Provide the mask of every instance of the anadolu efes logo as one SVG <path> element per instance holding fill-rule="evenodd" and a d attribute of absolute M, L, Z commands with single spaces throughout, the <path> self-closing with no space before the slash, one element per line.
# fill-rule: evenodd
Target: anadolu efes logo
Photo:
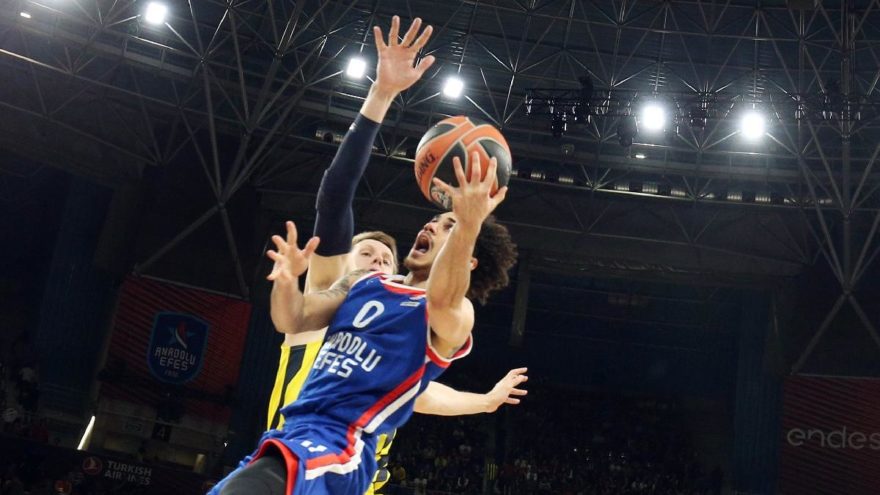
<path fill-rule="evenodd" d="M 163 312 L 157 314 L 153 326 L 149 345 L 147 351 L 147 358 L 150 370 L 155 377 L 164 382 L 176 384 L 185 383 L 195 378 L 201 369 L 208 338 L 209 324 L 203 320 L 193 315 L 178 313 Z"/>
<path fill-rule="evenodd" d="M 786 433 L 786 440 L 789 445 L 796 447 L 803 447 L 808 446 L 813 447 L 835 449 L 847 449 L 860 450 L 864 449 L 875 450 L 880 450 L 880 432 L 865 433 L 860 431 L 850 431 L 845 425 L 840 428 L 829 431 L 815 428 L 808 429 L 796 428 L 789 429 Z"/>

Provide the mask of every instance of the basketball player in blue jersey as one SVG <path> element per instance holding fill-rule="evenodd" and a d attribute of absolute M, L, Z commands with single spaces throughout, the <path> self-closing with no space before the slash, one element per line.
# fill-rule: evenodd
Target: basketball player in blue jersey
<path fill-rule="evenodd" d="M 298 396 L 309 370 L 313 367 L 324 337 L 324 331 L 295 333 L 289 326 L 293 319 L 288 310 L 290 306 L 288 301 L 275 299 L 278 295 L 286 292 L 296 278 L 290 276 L 288 267 L 281 263 L 277 263 L 269 277 L 273 281 L 272 318 L 277 329 L 292 337 L 308 336 L 308 339 L 282 349 L 281 360 L 275 386 L 271 396 L 267 429 L 282 428 L 284 421 L 279 409 L 295 400 Z M 488 393 L 478 394 L 459 391 L 437 382 L 431 382 L 415 402 L 414 409 L 416 413 L 448 416 L 453 416 L 495 412 L 502 404 L 519 404 L 518 396 L 526 395 L 526 391 L 517 387 L 527 380 L 526 368 L 511 369 Z M 346 262 L 336 277 L 355 269 L 365 269 L 391 275 L 397 272 L 396 253 L 396 244 L 393 238 L 381 232 L 363 232 L 352 238 L 352 250 L 342 256 Z M 388 459 L 395 432 L 377 438 L 376 459 L 378 468 L 365 495 L 373 495 L 379 493 L 389 479 Z M 320 257 L 316 252 L 310 258 L 306 287 L 306 293 L 322 289 L 309 285 L 309 280 L 322 280 L 330 268 L 327 263 L 316 266 L 315 260 Z M 274 235 L 273 240 L 280 251 L 284 251 L 290 243 Z M 288 224 L 288 235 L 292 230 L 292 224 Z"/>
<path fill-rule="evenodd" d="M 377 76 L 355 121 L 348 131 L 322 181 L 318 194 L 315 235 L 321 237 L 321 243 L 310 258 L 306 279 L 306 293 L 324 290 L 345 273 L 359 268 L 382 272 L 388 275 L 397 273 L 397 253 L 394 239 L 381 232 L 364 232 L 352 238 L 353 228 L 352 203 L 356 187 L 368 162 L 375 137 L 393 99 L 421 76 L 421 70 L 413 70 L 414 53 L 405 43 L 414 38 L 420 26 L 420 20 L 416 19 L 401 43 L 395 43 L 400 20 L 395 15 L 388 45 L 378 53 Z M 295 332 L 291 327 L 293 317 L 290 313 L 290 291 L 296 277 L 290 276 L 287 269 L 277 264 L 268 278 L 273 281 L 271 312 L 276 329 L 286 334 L 281 349 L 275 383 L 270 397 L 267 429 L 281 428 L 284 420 L 279 411 L 298 397 L 309 371 L 314 365 L 324 338 L 324 331 Z M 415 412 L 448 416 L 493 412 L 504 403 L 515 404 L 520 401 L 514 397 L 527 393 L 515 387 L 527 380 L 525 367 L 509 371 L 486 395 L 458 391 L 436 382 L 431 382 L 415 402 Z M 393 437 L 393 432 L 378 437 L 376 450 L 378 469 L 366 495 L 375 494 L 388 481 L 387 459 Z M 284 249 L 284 239 L 274 236 L 279 252 Z M 425 42 L 431 30 L 426 29 Z"/>
<path fill-rule="evenodd" d="M 212 493 L 231 495 L 251 493 L 307 495 L 318 494 L 359 494 L 365 491 L 377 467 L 374 459 L 376 436 L 401 426 L 412 413 L 414 398 L 454 360 L 470 352 L 474 312 L 470 298 L 484 303 L 490 293 L 507 285 L 507 271 L 515 261 L 515 249 L 505 228 L 495 223 L 489 215 L 505 196 L 505 187 L 490 195 L 496 164 L 490 161 L 487 179 L 481 179 L 479 156 L 473 155 L 471 177 L 467 179 L 458 159 L 454 162 L 458 188 L 436 181 L 452 199 L 453 211 L 437 215 L 423 227 L 404 263 L 410 271 L 406 278 L 394 279 L 379 273 L 360 270 L 343 277 L 330 290 L 295 297 L 296 328 L 307 330 L 329 326 L 321 351 L 298 400 L 283 409 L 286 421 L 283 428 L 265 433 L 254 456 L 217 485 Z M 269 252 L 272 259 L 290 264 L 295 275 L 304 273 L 319 240 L 313 236 L 301 251 L 296 245 L 296 229 L 292 226 L 287 247 L 280 252 Z"/>
<path fill-rule="evenodd" d="M 453 361 L 470 351 L 474 312 L 471 298 L 483 303 L 491 292 L 508 285 L 507 270 L 515 263 L 516 251 L 505 228 L 495 223 L 489 215 L 507 194 L 504 187 L 493 195 L 489 193 L 496 174 L 496 163 L 490 161 L 487 179 L 481 179 L 479 156 L 473 156 L 470 178 L 466 178 L 460 162 L 454 162 L 458 188 L 436 181 L 452 201 L 453 211 L 435 217 L 421 230 L 404 264 L 411 272 L 403 279 L 392 279 L 380 273 L 356 272 L 343 277 L 329 289 L 304 296 L 296 290 L 293 297 L 296 330 L 316 330 L 329 325 L 324 343 L 298 401 L 284 408 L 285 428 L 266 432 L 255 455 L 215 487 L 214 493 L 331 494 L 359 494 L 365 490 L 376 467 L 374 457 L 377 435 L 401 426 L 412 413 L 414 398 Z M 297 278 L 307 270 L 309 258 L 318 245 L 318 238 L 311 238 L 301 251 L 296 245 L 295 227 L 284 250 L 268 253 L 277 262 L 288 262 Z M 382 46 L 381 33 L 377 31 L 377 44 Z"/>

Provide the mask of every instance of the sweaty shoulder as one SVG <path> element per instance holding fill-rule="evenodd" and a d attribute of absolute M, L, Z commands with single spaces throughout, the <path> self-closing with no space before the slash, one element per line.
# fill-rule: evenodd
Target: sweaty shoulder
<path fill-rule="evenodd" d="M 329 289 L 316 293 L 316 296 L 332 299 L 336 299 L 339 298 L 344 299 L 355 283 L 362 278 L 372 273 L 370 270 L 360 269 L 351 272 L 336 281 Z"/>
<path fill-rule="evenodd" d="M 374 271 L 366 269 L 357 269 L 340 278 L 332 287 L 343 291 L 348 292 L 355 283 L 369 275 L 378 273 Z"/>

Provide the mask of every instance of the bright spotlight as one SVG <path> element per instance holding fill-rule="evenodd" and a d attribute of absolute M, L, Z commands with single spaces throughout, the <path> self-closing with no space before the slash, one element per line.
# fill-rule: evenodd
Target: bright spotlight
<path fill-rule="evenodd" d="M 31 19 L 32 17 L 32 15 L 30 13 L 23 11 L 21 13 L 20 11 L 20 16 L 26 19 Z"/>
<path fill-rule="evenodd" d="M 660 105 L 656 103 L 647 104 L 642 110 L 640 122 L 642 130 L 651 131 L 659 131 L 664 129 L 666 124 L 666 116 L 664 108 Z"/>
<path fill-rule="evenodd" d="M 442 91 L 445 96 L 452 98 L 456 98 L 460 96 L 463 91 L 464 85 L 463 81 L 459 78 L 455 76 L 450 76 L 452 77 L 447 78 Z"/>
<path fill-rule="evenodd" d="M 365 59 L 358 57 L 354 57 L 349 60 L 346 71 L 346 76 L 353 79 L 360 79 L 364 77 L 366 70 L 367 65 Z"/>
<path fill-rule="evenodd" d="M 96 417 L 92 415 L 78 445 L 77 450 L 83 450 L 87 445 L 90 440 L 95 423 Z"/>
<path fill-rule="evenodd" d="M 740 132 L 746 139 L 755 140 L 763 137 L 766 131 L 766 118 L 756 110 L 750 110 L 743 115 L 740 121 Z"/>
<path fill-rule="evenodd" d="M 144 15 L 144 20 L 150 24 L 159 25 L 164 23 L 168 11 L 167 6 L 158 2 L 150 2 L 147 6 Z"/>

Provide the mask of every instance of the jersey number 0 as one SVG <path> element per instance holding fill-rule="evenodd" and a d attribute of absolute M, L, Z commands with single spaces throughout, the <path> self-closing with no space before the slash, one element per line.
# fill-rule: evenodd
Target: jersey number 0
<path fill-rule="evenodd" d="M 363 328 L 365 327 L 384 312 L 385 308 L 381 302 L 373 300 L 371 300 L 364 304 L 355 317 L 353 321 L 353 326 L 357 328 Z"/>

